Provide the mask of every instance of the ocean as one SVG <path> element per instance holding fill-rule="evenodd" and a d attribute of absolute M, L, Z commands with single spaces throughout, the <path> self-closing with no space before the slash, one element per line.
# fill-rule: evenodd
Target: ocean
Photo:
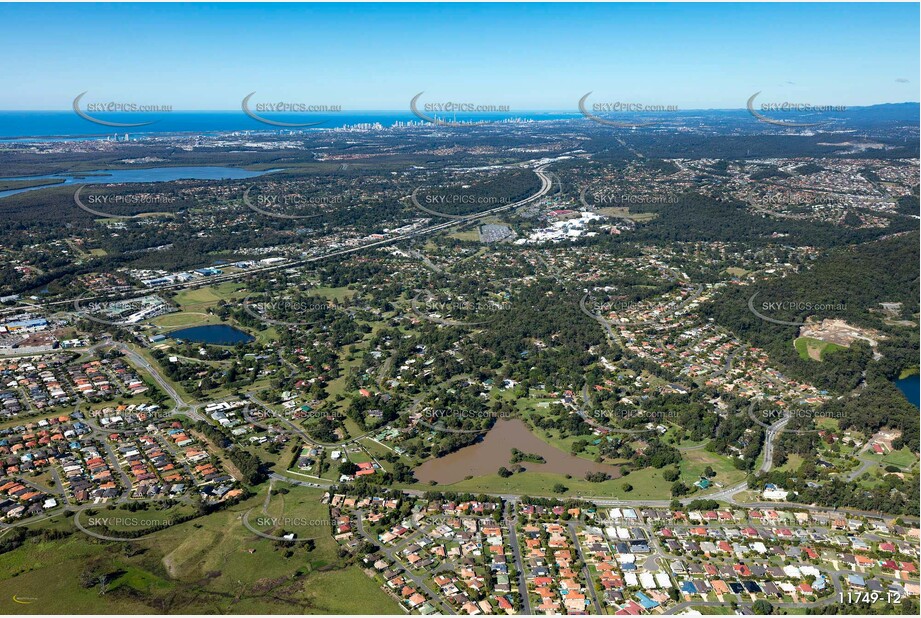
<path fill-rule="evenodd" d="M 424 122 L 407 109 L 406 111 L 377 111 L 314 113 L 291 113 L 263 114 L 271 120 L 291 123 L 324 122 L 317 127 L 288 129 L 262 123 L 248 116 L 242 111 L 187 111 L 136 113 L 100 113 L 93 116 L 107 121 L 124 123 L 155 122 L 142 127 L 113 127 L 103 126 L 82 118 L 72 111 L 0 111 L 0 141 L 29 141 L 37 137 L 50 140 L 105 139 L 117 134 L 121 138 L 127 133 L 132 139 L 158 135 L 179 133 L 202 134 L 241 131 L 270 132 L 277 134 L 308 132 L 363 123 L 379 123 L 388 128 L 398 122 Z M 520 118 L 526 120 L 575 119 L 582 118 L 578 111 L 568 112 L 543 112 L 537 111 L 505 114 L 458 114 L 458 120 L 495 121 Z M 439 115 L 448 121 L 452 117 Z"/>

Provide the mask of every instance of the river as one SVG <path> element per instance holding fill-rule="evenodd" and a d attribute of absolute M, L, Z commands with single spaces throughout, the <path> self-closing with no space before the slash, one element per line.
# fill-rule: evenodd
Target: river
<path fill-rule="evenodd" d="M 98 170 L 35 176 L 0 178 L 0 180 L 22 180 L 65 179 L 60 183 L 0 191 L 0 198 L 6 197 L 26 192 L 76 184 L 111 184 L 165 182 L 186 179 L 211 180 L 234 179 L 244 179 L 260 176 L 277 170 L 253 171 L 237 168 L 214 166 L 179 166 L 175 167 L 162 167 L 131 169 Z"/>

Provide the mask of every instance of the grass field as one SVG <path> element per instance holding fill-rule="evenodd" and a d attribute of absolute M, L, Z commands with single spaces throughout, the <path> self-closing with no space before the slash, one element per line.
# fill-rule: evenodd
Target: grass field
<path fill-rule="evenodd" d="M 661 471 L 647 470 L 632 473 L 626 477 L 614 479 L 599 483 L 592 483 L 580 478 L 567 479 L 561 474 L 530 472 L 517 473 L 507 479 L 494 474 L 487 475 L 465 480 L 449 485 L 438 486 L 451 491 L 524 494 L 533 496 L 560 497 L 604 497 L 638 499 L 670 499 L 670 483 L 661 479 Z M 552 488 L 559 483 L 566 487 L 567 491 L 562 494 L 555 493 Z M 625 482 L 633 486 L 633 490 L 627 493 L 623 488 Z M 417 489 L 430 489 L 428 485 L 418 484 Z"/>
<path fill-rule="evenodd" d="M 159 327 L 166 329 L 199 325 L 220 323 L 220 319 L 216 316 L 201 312 L 181 311 L 183 312 L 168 314 L 154 318 L 149 322 Z"/>
<path fill-rule="evenodd" d="M 803 462 L 802 456 L 795 454 L 789 454 L 786 463 L 782 466 L 774 468 L 779 471 L 790 472 L 796 471 Z"/>
<path fill-rule="evenodd" d="M 642 222 L 654 219 L 657 215 L 654 213 L 631 213 L 629 207 L 604 207 L 596 209 L 598 213 L 610 216 Z"/>
<path fill-rule="evenodd" d="M 816 360 L 821 361 L 826 353 L 829 353 L 844 349 L 844 347 L 839 345 L 807 337 L 799 337 L 794 341 L 794 345 L 800 357 L 804 360 Z"/>
<path fill-rule="evenodd" d="M 119 536 L 119 532 L 149 529 L 194 513 L 191 507 L 180 504 L 167 509 L 160 506 L 151 507 L 147 510 L 141 510 L 133 512 L 121 507 L 93 509 L 89 512 L 81 513 L 80 520 L 88 529 L 103 534 L 115 533 L 112 536 Z M 96 525 L 91 524 L 95 519 Z M 137 526 L 133 522 L 138 522 Z"/>
<path fill-rule="evenodd" d="M 917 456 L 913 454 L 908 448 L 904 448 L 892 452 L 882 457 L 881 462 L 882 466 L 891 465 L 901 468 L 906 471 L 917 465 L 919 461 Z"/>
<path fill-rule="evenodd" d="M 479 241 L 479 232 L 477 227 L 466 230 L 456 232 L 449 235 L 450 238 L 454 238 L 458 240 L 465 241 L 472 241 L 474 242 Z"/>
<path fill-rule="evenodd" d="M 374 613 L 401 613 L 399 606 L 356 566 L 342 566 L 336 554 L 338 547 L 327 530 L 317 538 L 314 550 L 296 546 L 289 557 L 272 541 L 256 536 L 242 525 L 241 516 L 246 511 L 261 512 L 267 485 L 260 494 L 233 507 L 158 532 L 126 549 L 126 543 L 97 541 L 79 532 L 60 540 L 45 542 L 30 540 L 15 550 L 0 555 L 0 598 L 9 599 L 15 595 L 30 602 L 10 608 L 15 613 L 107 614 L 118 613 L 252 613 L 361 614 L 374 607 Z M 328 519 L 327 508 L 319 502 L 322 491 L 290 486 L 290 493 L 269 504 L 271 510 L 307 520 Z M 86 570 L 110 574 L 111 582 L 103 595 L 98 586 L 81 586 L 81 576 Z M 66 520 L 53 525 L 70 526 Z"/>
<path fill-rule="evenodd" d="M 204 307 L 215 305 L 218 301 L 223 300 L 227 301 L 236 296 L 241 296 L 237 292 L 243 288 L 243 284 L 231 282 L 225 282 L 214 286 L 210 286 L 193 289 L 184 290 L 176 295 L 175 301 L 183 310 L 192 309 L 199 311 Z"/>
<path fill-rule="evenodd" d="M 348 289 L 347 287 L 332 287 L 323 286 L 311 289 L 307 292 L 313 296 L 319 296 L 339 301 L 349 298 L 355 295 L 356 291 Z"/>

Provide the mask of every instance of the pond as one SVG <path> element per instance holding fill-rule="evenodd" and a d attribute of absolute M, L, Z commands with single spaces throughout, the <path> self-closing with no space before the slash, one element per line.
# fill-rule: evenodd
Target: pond
<path fill-rule="evenodd" d="M 241 343 L 247 343 L 254 340 L 252 336 L 243 331 L 228 325 L 220 324 L 218 325 L 208 325 L 186 328 L 174 331 L 169 334 L 170 338 L 179 340 L 216 345 L 233 345 Z"/>
<path fill-rule="evenodd" d="M 898 380 L 894 383 L 897 387 L 911 403 L 917 407 L 921 407 L 921 386 L 919 386 L 919 373 L 914 374 Z"/>
<path fill-rule="evenodd" d="M 577 457 L 558 449 L 543 441 L 531 432 L 526 424 L 520 419 L 502 419 L 497 421 L 491 430 L 478 442 L 442 457 L 425 462 L 415 470 L 415 477 L 422 483 L 433 481 L 439 484 L 452 484 L 463 480 L 468 476 L 480 476 L 495 473 L 502 465 L 510 469 L 515 465 L 510 463 L 511 449 L 516 448 L 522 452 L 537 454 L 545 458 L 545 463 L 521 462 L 522 466 L 528 471 L 560 474 L 582 479 L 587 472 L 605 472 L 615 478 L 620 476 L 619 467 L 598 463 Z"/>

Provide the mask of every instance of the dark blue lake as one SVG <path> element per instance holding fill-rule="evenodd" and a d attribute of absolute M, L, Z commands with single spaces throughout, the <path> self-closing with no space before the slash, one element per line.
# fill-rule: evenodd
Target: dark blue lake
<path fill-rule="evenodd" d="M 179 166 L 177 167 L 161 167 L 138 169 L 99 170 L 75 173 L 35 176 L 0 178 L 2 180 L 64 179 L 64 183 L 3 191 L 0 191 L 0 198 L 25 192 L 75 184 L 111 184 L 161 182 L 189 179 L 209 180 L 244 179 L 263 175 L 278 170 L 252 171 L 238 168 L 209 166 Z"/>
<path fill-rule="evenodd" d="M 895 384 L 910 402 L 917 407 L 921 407 L 921 382 L 919 382 L 919 374 L 915 374 L 896 381 Z"/>
<path fill-rule="evenodd" d="M 247 343 L 255 339 L 245 332 L 231 326 L 221 324 L 219 325 L 208 325 L 186 328 L 174 331 L 169 334 L 169 338 L 198 343 L 202 343 L 216 345 L 233 345 L 241 343 Z"/>

